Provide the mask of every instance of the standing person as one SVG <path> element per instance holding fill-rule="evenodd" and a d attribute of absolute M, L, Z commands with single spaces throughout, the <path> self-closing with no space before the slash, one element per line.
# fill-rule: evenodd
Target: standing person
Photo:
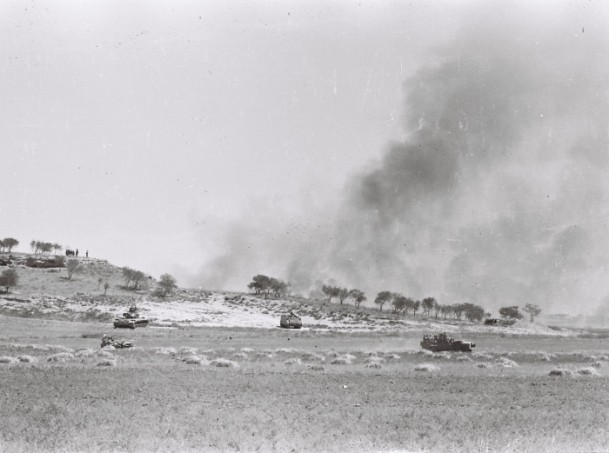
<path fill-rule="evenodd" d="M 79 251 L 80 250 L 76 249 L 75 254 L 76 257 L 78 257 Z"/>
<path fill-rule="evenodd" d="M 86 250 L 86 258 L 88 258 L 88 250 Z"/>

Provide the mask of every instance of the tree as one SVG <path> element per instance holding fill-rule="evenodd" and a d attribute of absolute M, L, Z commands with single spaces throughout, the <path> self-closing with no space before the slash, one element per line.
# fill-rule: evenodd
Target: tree
<path fill-rule="evenodd" d="M 476 321 L 481 321 L 485 316 L 485 312 L 483 307 L 469 303 L 464 303 L 466 304 L 461 304 L 462 309 L 465 316 L 468 320 L 473 322 Z"/>
<path fill-rule="evenodd" d="M 19 241 L 13 238 L 5 238 L 0 242 L 2 243 L 2 247 L 7 249 L 8 253 L 11 253 L 12 249 L 12 248 L 16 247 L 19 243 Z"/>
<path fill-rule="evenodd" d="M 248 283 L 248 288 L 254 291 L 256 295 L 263 294 L 267 297 L 271 289 L 272 279 L 265 275 L 260 274 L 253 277 L 253 281 L 249 284 Z"/>
<path fill-rule="evenodd" d="M 382 311 L 382 306 L 390 300 L 391 300 L 393 296 L 391 292 L 387 291 L 383 291 L 378 293 L 374 303 L 379 306 L 380 311 Z"/>
<path fill-rule="evenodd" d="M 7 294 L 10 288 L 16 286 L 18 283 L 18 275 L 16 270 L 11 268 L 12 269 L 7 269 L 3 271 L 0 275 L 0 287 L 4 287 Z"/>
<path fill-rule="evenodd" d="M 434 305 L 435 318 L 437 319 L 439 313 L 442 313 L 442 308 L 443 306 L 438 303 L 437 304 L 437 300 Z"/>
<path fill-rule="evenodd" d="M 270 288 L 275 298 L 279 298 L 287 295 L 289 291 L 289 284 L 281 280 L 274 278 L 270 278 Z"/>
<path fill-rule="evenodd" d="M 160 278 L 158 285 L 160 290 L 158 294 L 164 297 L 168 294 L 172 293 L 177 287 L 176 279 L 169 274 L 162 274 Z"/>
<path fill-rule="evenodd" d="M 506 306 L 508 307 L 503 307 L 499 309 L 499 313 L 503 318 L 518 319 L 522 319 L 523 315 L 519 312 L 519 310 L 518 306 Z"/>
<path fill-rule="evenodd" d="M 30 242 L 30 246 L 33 254 L 34 253 L 36 252 L 36 241 L 34 240 L 33 240 Z"/>
<path fill-rule="evenodd" d="M 413 312 L 413 316 L 417 317 L 416 316 L 416 313 L 420 307 L 421 306 L 421 302 L 419 301 L 414 301 L 414 303 L 412 305 Z"/>
<path fill-rule="evenodd" d="M 78 271 L 80 267 L 80 263 L 75 259 L 69 259 L 66 264 L 66 267 L 68 275 L 68 279 L 71 280 L 74 273 Z"/>
<path fill-rule="evenodd" d="M 104 284 L 104 295 L 105 297 L 106 293 L 110 286 L 110 284 L 106 281 Z"/>
<path fill-rule="evenodd" d="M 100 286 L 103 281 L 103 280 L 100 276 L 98 279 L 98 285 L 97 289 L 99 290 Z"/>
<path fill-rule="evenodd" d="M 327 302 L 330 303 L 332 298 L 334 297 L 338 297 L 339 296 L 340 288 L 335 286 L 327 285 L 323 285 L 322 287 L 322 291 L 327 298 Z"/>
<path fill-rule="evenodd" d="M 133 270 L 132 275 L 132 280 L 134 283 L 134 290 L 140 289 L 139 288 L 139 283 L 145 278 L 145 274 L 142 272 L 137 270 Z"/>
<path fill-rule="evenodd" d="M 400 313 L 406 308 L 407 298 L 400 294 L 394 294 L 393 301 L 392 299 L 392 304 L 394 308 L 394 312 L 399 314 Z"/>
<path fill-rule="evenodd" d="M 344 300 L 348 297 L 349 297 L 349 289 L 345 288 L 338 288 L 337 297 L 339 298 L 340 304 L 341 305 L 342 305 Z"/>
<path fill-rule="evenodd" d="M 54 243 L 52 246 L 55 252 L 55 255 L 57 255 L 59 251 L 61 251 L 63 247 L 59 244 L 58 243 Z"/>
<path fill-rule="evenodd" d="M 539 306 L 535 305 L 528 303 L 530 304 L 526 304 L 522 311 L 524 311 L 529 314 L 530 318 L 530 322 L 533 322 L 535 317 L 539 315 L 541 313 L 541 309 Z"/>
<path fill-rule="evenodd" d="M 351 289 L 349 292 L 349 297 L 354 300 L 355 307 L 359 307 L 361 303 L 367 299 L 365 295 L 361 290 L 357 289 Z"/>
<path fill-rule="evenodd" d="M 432 311 L 436 305 L 436 300 L 432 297 L 427 297 L 422 300 L 422 306 L 424 313 L 427 313 L 427 316 L 430 316 L 431 309 Z"/>

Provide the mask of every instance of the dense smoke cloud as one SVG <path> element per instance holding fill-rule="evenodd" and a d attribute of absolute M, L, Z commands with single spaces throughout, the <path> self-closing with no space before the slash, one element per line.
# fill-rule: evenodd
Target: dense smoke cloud
<path fill-rule="evenodd" d="M 547 311 L 567 310 L 582 303 L 594 307 L 609 296 L 605 265 L 609 256 L 609 226 L 609 41 L 602 25 L 585 30 L 586 19 L 598 25 L 604 21 L 591 19 L 591 10 L 579 17 L 581 21 L 551 18 L 541 24 L 539 11 L 525 11 L 519 15 L 512 10 L 510 17 L 480 13 L 469 20 L 459 38 L 404 84 L 404 140 L 388 144 L 378 165 L 352 177 L 332 225 L 317 232 L 315 222 L 300 227 L 307 240 L 301 243 L 298 235 L 286 241 L 271 228 L 277 244 L 266 247 L 264 260 L 232 242 L 229 260 L 248 264 L 272 261 L 284 270 L 277 275 L 290 280 L 297 290 L 305 290 L 317 279 L 334 278 L 344 285 L 374 292 L 387 289 L 416 297 L 435 296 L 442 303 L 471 302 L 490 307 L 536 303 Z"/>

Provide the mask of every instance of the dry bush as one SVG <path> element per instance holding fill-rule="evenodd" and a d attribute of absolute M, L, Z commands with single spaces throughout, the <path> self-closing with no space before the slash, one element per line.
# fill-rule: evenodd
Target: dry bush
<path fill-rule="evenodd" d="M 237 369 L 239 368 L 239 364 L 233 361 L 226 359 L 222 358 L 218 358 L 211 361 L 210 365 L 214 367 L 229 368 Z"/>
<path fill-rule="evenodd" d="M 74 360 L 74 354 L 66 352 L 62 352 L 62 353 L 53 354 L 47 358 L 48 363 L 49 362 L 64 362 L 72 360 Z"/>
<path fill-rule="evenodd" d="M 573 377 L 576 374 L 571 370 L 559 368 L 557 368 L 552 370 L 549 373 L 550 376 Z"/>
<path fill-rule="evenodd" d="M 322 355 L 316 353 L 310 352 L 305 352 L 301 355 L 301 359 L 305 361 L 325 361 L 325 357 Z"/>
<path fill-rule="evenodd" d="M 302 363 L 300 359 L 298 358 L 291 358 L 284 361 L 283 364 L 287 366 L 301 365 Z"/>
<path fill-rule="evenodd" d="M 383 365 L 378 361 L 370 361 L 364 366 L 367 368 L 372 368 L 379 369 L 383 367 Z"/>
<path fill-rule="evenodd" d="M 355 356 L 353 356 L 349 354 L 345 354 L 347 355 L 336 357 L 329 362 L 333 365 L 349 365 L 351 364 L 354 357 Z"/>
<path fill-rule="evenodd" d="M 462 362 L 470 362 L 473 360 L 468 356 L 460 356 L 455 360 Z"/>
<path fill-rule="evenodd" d="M 232 355 L 233 358 L 238 359 L 246 360 L 248 357 L 249 356 L 245 353 L 241 352 L 237 352 Z"/>
<path fill-rule="evenodd" d="M 278 354 L 293 354 L 298 353 L 298 350 L 293 348 L 279 348 L 274 351 Z"/>
<path fill-rule="evenodd" d="M 435 359 L 442 359 L 449 360 L 451 357 L 450 353 L 446 352 L 441 352 L 439 353 L 435 353 L 431 356 Z"/>
<path fill-rule="evenodd" d="M 514 361 L 505 357 L 501 357 L 496 360 L 499 364 L 501 366 L 505 368 L 515 368 L 520 366 Z"/>
<path fill-rule="evenodd" d="M 115 359 L 106 359 L 99 362 L 98 362 L 96 366 L 105 367 L 115 367 L 117 363 Z"/>
<path fill-rule="evenodd" d="M 191 355 L 183 358 L 182 361 L 187 364 L 195 365 L 199 365 L 203 364 L 204 360 L 204 359 L 196 355 Z"/>
<path fill-rule="evenodd" d="M 470 355 L 475 358 L 478 359 L 489 360 L 493 360 L 493 356 L 489 354 L 485 353 L 478 352 L 474 352 Z"/>
<path fill-rule="evenodd" d="M 596 361 L 594 362 L 589 366 L 596 368 L 599 368 L 603 366 L 602 362 L 598 361 Z"/>
<path fill-rule="evenodd" d="M 414 371 L 425 372 L 434 372 L 439 371 L 439 367 L 435 365 L 431 364 L 419 364 L 414 367 Z"/>
<path fill-rule="evenodd" d="M 37 358 L 27 355 L 21 355 L 16 358 L 20 361 L 18 362 L 27 363 L 32 363 L 37 362 Z"/>
<path fill-rule="evenodd" d="M 477 367 L 480 368 L 487 368 L 490 366 L 486 363 L 482 362 L 483 363 L 477 363 Z"/>
<path fill-rule="evenodd" d="M 599 375 L 598 371 L 596 368 L 592 367 L 583 367 L 577 369 L 576 372 L 581 375 Z"/>
<path fill-rule="evenodd" d="M 307 369 L 314 371 L 324 371 L 324 367 L 320 365 L 309 365 L 308 364 Z"/>
<path fill-rule="evenodd" d="M 198 350 L 196 349 L 198 348 L 188 347 L 180 347 L 178 350 L 179 353 L 182 354 L 196 355 Z"/>
<path fill-rule="evenodd" d="M 0 359 L 0 364 L 13 364 L 18 363 L 19 360 L 17 358 L 5 356 L 1 356 Z"/>

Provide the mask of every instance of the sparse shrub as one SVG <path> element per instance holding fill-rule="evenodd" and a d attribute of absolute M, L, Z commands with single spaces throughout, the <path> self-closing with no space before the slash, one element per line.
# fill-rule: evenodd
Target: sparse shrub
<path fill-rule="evenodd" d="M 112 359 L 106 359 L 97 363 L 97 366 L 109 367 L 113 367 L 116 366 L 116 360 Z"/>
<path fill-rule="evenodd" d="M 462 362 L 470 362 L 473 360 L 468 356 L 460 356 L 455 360 Z"/>
<path fill-rule="evenodd" d="M 27 363 L 33 363 L 37 362 L 37 359 L 34 357 L 27 355 L 21 355 L 16 358 L 20 361 L 18 362 Z"/>
<path fill-rule="evenodd" d="M 1 356 L 0 359 L 0 364 L 13 364 L 18 363 L 18 359 L 14 358 L 15 357 Z"/>
<path fill-rule="evenodd" d="M 431 364 L 419 364 L 414 367 L 414 371 L 425 372 L 434 372 L 439 371 L 439 367 L 435 365 Z"/>
<path fill-rule="evenodd" d="M 487 368 L 490 366 L 486 363 L 478 363 L 477 366 L 479 368 Z"/>
<path fill-rule="evenodd" d="M 228 368 L 232 368 L 237 369 L 239 368 L 239 364 L 233 361 L 222 358 L 218 358 L 211 361 L 210 365 L 215 367 Z"/>
<path fill-rule="evenodd" d="M 366 368 L 372 368 L 379 369 L 383 367 L 381 363 L 379 362 L 373 361 L 366 364 Z"/>
<path fill-rule="evenodd" d="M 603 366 L 602 362 L 598 361 L 596 361 L 594 362 L 589 366 L 596 368 L 599 368 Z"/>
<path fill-rule="evenodd" d="M 184 358 L 183 357 L 183 362 L 187 364 L 197 365 L 201 365 L 203 361 L 201 357 L 195 355 L 191 355 Z"/>
<path fill-rule="evenodd" d="M 334 365 L 349 365 L 352 363 L 352 359 L 354 356 L 347 354 L 347 355 L 334 358 L 330 363 Z"/>
<path fill-rule="evenodd" d="M 288 359 L 283 362 L 285 364 L 283 365 L 289 366 L 300 365 L 302 364 L 300 359 L 296 358 L 293 357 L 293 358 Z"/>
<path fill-rule="evenodd" d="M 62 352 L 60 353 L 54 354 L 48 357 L 47 360 L 49 362 L 65 362 L 70 360 L 74 360 L 74 354 L 66 352 Z"/>
<path fill-rule="evenodd" d="M 324 371 L 324 367 L 320 365 L 308 365 L 307 368 L 313 371 Z"/>
<path fill-rule="evenodd" d="M 311 352 L 304 352 L 301 357 L 302 360 L 309 361 L 324 361 L 325 357 L 319 354 Z"/>
<path fill-rule="evenodd" d="M 238 359 L 247 359 L 248 357 L 249 356 L 245 353 L 241 352 L 237 352 L 233 354 L 232 357 Z"/>
<path fill-rule="evenodd" d="M 512 368 L 519 367 L 519 365 L 514 361 L 505 357 L 501 357 L 496 360 L 500 365 L 501 366 L 505 368 Z"/>
<path fill-rule="evenodd" d="M 592 367 L 585 367 L 577 369 L 577 373 L 581 375 L 599 375 L 598 371 L 596 368 Z"/>
<path fill-rule="evenodd" d="M 576 374 L 571 370 L 558 368 L 550 371 L 549 375 L 552 376 L 568 377 L 572 377 Z"/>
<path fill-rule="evenodd" d="M 189 347 L 180 347 L 178 351 L 181 354 L 196 355 L 197 351 L 197 348 Z"/>

